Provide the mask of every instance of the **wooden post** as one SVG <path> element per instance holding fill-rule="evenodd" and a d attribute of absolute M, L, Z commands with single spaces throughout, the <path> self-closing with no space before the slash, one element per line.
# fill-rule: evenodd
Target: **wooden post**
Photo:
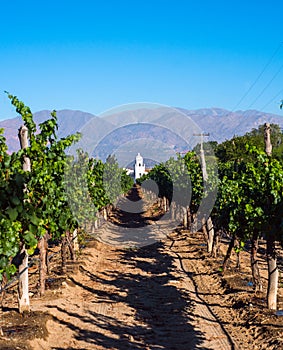
<path fill-rule="evenodd" d="M 107 220 L 107 212 L 106 208 L 103 208 L 103 217 L 106 222 Z"/>
<path fill-rule="evenodd" d="M 78 232 L 77 228 L 76 228 L 73 233 L 73 240 L 74 250 L 75 254 L 78 254 L 79 250 L 78 234 Z"/>
<path fill-rule="evenodd" d="M 255 291 L 257 291 L 262 292 L 263 288 L 262 281 L 258 264 L 257 254 L 258 248 L 258 232 L 253 232 L 252 238 L 251 241 L 251 258 L 250 256 L 251 261 L 251 265 L 253 280 L 255 287 Z"/>
<path fill-rule="evenodd" d="M 163 198 L 163 208 L 164 212 L 167 212 L 167 201 L 165 195 Z"/>
<path fill-rule="evenodd" d="M 188 205 L 187 210 L 187 222 L 188 230 L 190 230 L 191 232 L 192 220 L 190 208 Z"/>
<path fill-rule="evenodd" d="M 40 238 L 38 242 L 39 256 L 40 260 L 39 269 L 39 280 L 40 296 L 44 295 L 45 291 L 45 284 L 47 272 L 47 260 L 48 242 L 49 235 L 48 235 L 47 231 L 46 234 Z"/>
<path fill-rule="evenodd" d="M 21 126 L 19 130 L 18 136 L 19 138 L 21 149 L 24 149 L 28 147 L 28 128 L 25 126 Z M 30 160 L 28 157 L 24 156 L 23 170 L 26 171 L 31 171 L 31 165 Z"/>
<path fill-rule="evenodd" d="M 171 202 L 171 220 L 175 220 L 176 216 L 176 204 L 175 202 Z"/>
<path fill-rule="evenodd" d="M 268 274 L 268 283 L 267 300 L 268 308 L 273 310 L 277 310 L 277 301 L 278 283 L 279 275 L 277 263 L 276 248 L 276 238 L 274 233 L 271 228 L 267 235 L 267 252 Z M 270 134 L 271 130 L 269 123 L 265 123 L 264 128 L 265 151 L 269 158 L 272 154 L 272 147 Z"/>
<path fill-rule="evenodd" d="M 217 232 L 214 232 L 214 239 L 213 246 L 212 255 L 215 259 L 217 257 L 219 250 L 219 231 L 215 231 Z"/>
<path fill-rule="evenodd" d="M 202 223 L 202 231 L 204 235 L 204 237 L 207 242 L 208 245 L 208 234 L 206 224 L 206 220 L 204 216 L 201 221 Z M 207 249 L 208 251 L 208 246 Z"/>
<path fill-rule="evenodd" d="M 66 236 L 64 237 L 63 237 L 61 245 L 61 264 L 62 274 L 66 274 L 67 270 L 67 240 Z"/>
<path fill-rule="evenodd" d="M 183 219 L 183 209 L 181 205 L 178 205 L 178 219 L 180 222 L 181 223 Z"/>
<path fill-rule="evenodd" d="M 211 217 L 208 217 L 207 222 L 208 237 L 207 248 L 208 253 L 212 253 L 214 240 L 214 229 Z"/>
<path fill-rule="evenodd" d="M 266 250 L 267 255 L 268 269 L 268 283 L 267 300 L 268 308 L 272 310 L 276 310 L 277 308 L 277 300 L 278 284 L 279 272 L 278 274 L 277 258 L 276 254 L 275 239 L 273 234 L 268 234 L 267 241 L 267 252 Z"/>
<path fill-rule="evenodd" d="M 20 253 L 21 259 L 21 263 L 19 267 L 19 274 L 18 295 L 18 302 L 19 312 L 22 313 L 26 312 L 30 312 L 29 288 L 28 264 L 28 254 L 24 244 L 23 246 Z"/>
<path fill-rule="evenodd" d="M 29 288 L 28 264 L 28 254 L 24 243 L 20 252 L 21 259 L 21 263 L 19 267 L 19 273 L 18 296 L 18 302 L 19 312 L 22 313 L 26 312 L 30 312 Z M 22 150 L 23 149 L 28 147 L 28 130 L 26 126 L 22 126 L 19 130 L 18 136 Z M 31 166 L 30 159 L 24 155 L 23 171 L 31 171 Z M 26 192 L 26 187 L 25 190 Z"/>
<path fill-rule="evenodd" d="M 188 228 L 187 214 L 187 210 L 186 207 L 182 207 L 183 215 L 183 226 L 185 230 Z"/>
<path fill-rule="evenodd" d="M 265 151 L 268 156 L 271 156 L 272 154 L 272 147 L 270 135 L 271 128 L 269 123 L 265 123 L 264 126 L 264 133 L 265 147 Z"/>

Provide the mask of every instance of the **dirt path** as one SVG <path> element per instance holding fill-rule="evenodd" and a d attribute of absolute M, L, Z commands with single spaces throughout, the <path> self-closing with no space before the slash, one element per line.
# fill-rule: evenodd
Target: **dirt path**
<path fill-rule="evenodd" d="M 234 252 L 224 277 L 220 270 L 229 240 L 222 236 L 218 258 L 213 258 L 207 252 L 203 234 L 199 232 L 193 234 L 180 228 L 166 232 L 166 223 L 162 226 L 159 219 L 162 215 L 157 205 L 148 205 L 147 200 L 140 201 L 140 191 L 134 191 L 129 196 L 136 201 L 134 208 L 139 208 L 139 213 L 123 209 L 130 203 L 126 200 L 122 202 L 122 206 L 114 211 L 108 223 L 100 230 L 103 239 L 118 243 L 110 245 L 92 238 L 82 251 L 76 270 L 65 275 L 61 275 L 59 246 L 50 247 L 51 273 L 47 282 L 47 291 L 44 297 L 37 297 L 38 270 L 36 262 L 30 269 L 30 283 L 32 312 L 24 316 L 17 312 L 16 295 L 16 283 L 8 288 L 0 317 L 0 350 L 103 349 L 159 349 L 272 350 L 283 349 L 283 285 L 281 281 L 278 290 L 278 314 L 266 309 L 267 268 L 265 256 L 265 242 L 260 243 L 259 263 L 264 285 L 264 293 L 255 293 L 252 282 L 249 250 L 241 252 L 241 270 L 236 268 L 237 256 Z M 137 243 L 139 228 L 146 228 L 143 239 L 153 238 L 155 243 L 137 248 L 133 243 Z M 278 263 L 283 267 L 283 250 L 279 250 Z"/>
<path fill-rule="evenodd" d="M 44 299 L 32 299 L 32 307 L 34 311 L 46 311 L 52 315 L 52 319 L 47 322 L 47 327 L 49 334 L 46 339 L 35 339 L 29 343 L 33 349 L 151 349 L 174 349 L 178 350 L 199 349 L 213 349 L 222 350 L 237 349 L 236 345 L 232 342 L 227 332 L 208 306 L 198 295 L 193 280 L 190 276 L 192 272 L 185 263 L 187 251 L 183 251 L 184 245 L 184 238 L 177 233 L 172 233 L 163 241 L 137 249 L 123 249 L 95 241 L 91 242 L 84 250 L 81 259 L 82 263 L 78 272 L 69 276 L 59 290 L 49 291 Z M 144 225 L 149 217 L 149 212 L 144 210 L 143 214 L 124 214 L 119 211 L 111 218 L 122 225 Z M 131 194 L 138 200 L 140 192 Z"/>
<path fill-rule="evenodd" d="M 178 266 L 177 260 L 161 244 L 136 252 L 132 251 L 122 252 L 97 243 L 97 247 L 87 248 L 88 261 L 78 274 L 70 278 L 62 291 L 63 295 L 50 299 L 43 308 L 42 301 L 33 301 L 33 310 L 47 311 L 53 315 L 53 320 L 48 321 L 48 330 L 50 334 L 47 340 L 36 340 L 32 342 L 33 348 L 38 349 L 184 349 L 232 349 L 230 342 L 216 319 L 196 295 L 192 281 Z"/>

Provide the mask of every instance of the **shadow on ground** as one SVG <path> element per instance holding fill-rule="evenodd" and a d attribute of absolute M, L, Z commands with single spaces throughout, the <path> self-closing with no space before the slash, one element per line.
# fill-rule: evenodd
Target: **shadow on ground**
<path fill-rule="evenodd" d="M 114 271 L 104 271 L 105 278 L 99 278 L 88 271 L 84 271 L 91 281 L 102 283 L 105 287 L 105 291 L 93 289 L 90 283 L 83 285 L 74 278 L 73 282 L 104 301 L 110 303 L 124 303 L 134 310 L 134 324 L 129 324 L 126 319 L 122 321 L 109 315 L 103 315 L 90 310 L 88 316 L 83 318 L 74 312 L 69 312 L 57 306 L 58 310 L 72 317 L 80 317 L 85 326 L 81 328 L 75 326 L 70 322 L 57 319 L 60 323 L 65 325 L 75 332 L 77 340 L 81 340 L 94 347 L 99 346 L 105 349 L 174 349 L 178 350 L 199 349 L 206 350 L 201 345 L 204 340 L 203 334 L 194 328 L 191 323 L 194 311 L 194 306 L 185 291 L 180 290 L 172 284 L 178 282 L 172 273 L 174 266 L 172 257 L 163 251 L 163 243 L 156 244 L 138 249 L 134 251 L 121 251 L 122 255 L 121 263 L 130 266 L 124 270 L 128 272 L 118 274 Z M 94 323 L 101 331 L 91 331 L 87 325 Z M 115 286 L 116 293 L 106 292 L 107 286 Z M 106 336 L 105 333 L 109 334 L 110 330 L 111 336 Z M 122 297 L 120 292 L 124 292 Z"/>
<path fill-rule="evenodd" d="M 65 320 L 57 319 L 60 323 L 65 325 L 75 332 L 76 339 L 86 342 L 90 348 L 117 349 L 121 350 L 138 349 L 170 349 L 183 350 L 198 349 L 207 350 L 202 345 L 204 338 L 203 334 L 192 325 L 194 306 L 189 297 L 187 291 L 177 288 L 178 281 L 173 273 L 176 268 L 174 264 L 174 258 L 166 252 L 162 241 L 136 249 L 121 249 L 117 251 L 120 269 L 109 270 L 109 266 L 117 266 L 116 258 L 107 257 L 107 268 L 99 277 L 83 267 L 82 271 L 90 280 L 82 285 L 74 276 L 72 282 L 94 295 L 94 303 L 101 302 L 109 306 L 109 313 L 104 314 L 90 309 L 86 318 L 74 312 L 67 311 L 57 306 L 58 311 L 66 314 Z M 121 227 L 139 227 L 146 226 L 149 218 L 145 216 L 144 203 L 138 190 L 134 188 L 127 198 L 140 207 L 138 212 L 132 213 L 117 209 L 112 220 Z M 115 318 L 111 312 L 111 308 L 120 303 L 127 304 L 127 310 L 131 309 L 131 314 L 127 315 L 125 310 L 122 318 Z M 80 328 L 67 321 L 68 317 L 79 317 L 85 326 Z M 104 286 L 104 289 L 96 289 L 97 283 Z M 88 326 L 95 323 L 96 327 Z"/>

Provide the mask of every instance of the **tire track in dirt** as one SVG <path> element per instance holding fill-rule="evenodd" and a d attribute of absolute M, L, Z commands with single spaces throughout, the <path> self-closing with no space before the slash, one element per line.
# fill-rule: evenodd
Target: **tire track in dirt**
<path fill-rule="evenodd" d="M 235 350 L 240 350 L 239 345 L 231 337 L 228 332 L 221 323 L 218 318 L 213 309 L 204 299 L 199 296 L 195 283 L 190 276 L 192 272 L 188 271 L 188 269 L 184 266 L 182 254 L 178 253 L 178 247 L 174 252 L 174 245 L 178 243 L 178 236 L 174 235 L 169 235 L 170 241 L 171 239 L 170 249 L 176 257 L 176 263 L 180 271 L 185 274 L 185 288 L 190 292 L 190 298 L 194 301 L 195 305 L 195 316 L 196 316 L 194 324 L 204 332 L 206 340 L 202 345 L 211 349 L 224 350 L 228 349 Z"/>

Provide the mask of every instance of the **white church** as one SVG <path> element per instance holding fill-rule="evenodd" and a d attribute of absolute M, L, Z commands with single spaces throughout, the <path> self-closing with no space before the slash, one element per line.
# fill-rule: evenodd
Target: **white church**
<path fill-rule="evenodd" d="M 145 165 L 143 159 L 143 157 L 138 153 L 135 159 L 134 168 L 134 170 L 127 168 L 123 168 L 126 170 L 126 174 L 129 175 L 134 178 L 135 181 L 145 174 L 149 173 L 148 172 L 148 170 L 146 170 Z"/>
<path fill-rule="evenodd" d="M 139 179 L 142 176 L 148 172 L 145 169 L 145 165 L 143 161 L 143 157 L 138 153 L 135 160 L 134 172 L 134 176 L 135 180 Z"/>

